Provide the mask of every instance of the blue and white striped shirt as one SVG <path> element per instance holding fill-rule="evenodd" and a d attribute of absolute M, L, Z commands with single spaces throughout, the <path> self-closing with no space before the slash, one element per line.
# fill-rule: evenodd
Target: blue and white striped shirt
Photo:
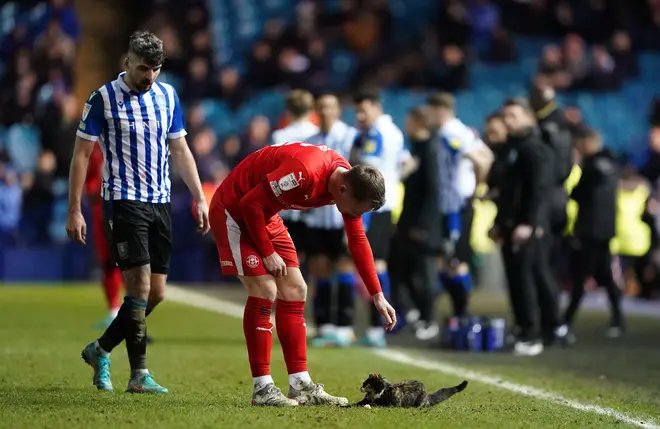
<path fill-rule="evenodd" d="M 152 203 L 166 203 L 170 201 L 169 148 L 168 140 L 178 139 L 186 135 L 182 109 L 176 92 L 173 87 L 165 83 L 155 82 L 149 91 L 144 93 L 137 93 L 131 90 L 123 80 L 125 73 L 121 73 L 116 80 L 112 81 L 92 92 L 84 106 L 81 120 L 76 136 L 93 142 L 98 141 L 104 156 L 104 162 L 101 196 L 105 200 L 131 200 Z"/>
<path fill-rule="evenodd" d="M 331 127 L 327 134 L 322 133 L 318 133 L 308 139 L 306 142 L 317 145 L 324 145 L 348 159 L 354 141 L 358 133 L 357 129 L 339 120 L 337 120 Z M 341 214 L 334 204 L 309 210 L 306 214 L 305 221 L 308 227 L 320 229 L 343 229 L 344 225 L 343 218 Z"/>
<path fill-rule="evenodd" d="M 474 131 L 464 124 L 457 118 L 453 118 L 443 125 L 438 132 L 440 143 L 438 152 L 439 172 L 439 193 L 440 211 L 444 214 L 452 214 L 459 213 L 463 207 L 466 199 L 471 197 L 474 193 L 476 188 L 476 176 L 473 163 L 463 155 L 479 149 L 484 144 Z"/>
<path fill-rule="evenodd" d="M 404 137 L 401 131 L 393 121 L 390 115 L 382 114 L 368 131 L 358 134 L 354 143 L 355 148 L 359 150 L 359 157 L 361 162 L 376 167 L 383 175 L 385 179 L 386 195 L 386 201 L 384 205 L 378 212 L 385 212 L 392 211 L 399 200 L 399 185 L 401 181 L 401 166 L 403 161 L 411 155 L 404 145 Z"/>
<path fill-rule="evenodd" d="M 277 130 L 272 133 L 272 145 L 281 145 L 290 142 L 307 142 L 308 138 L 318 132 L 320 128 L 308 120 L 306 119 L 293 122 L 284 128 Z M 278 213 L 282 218 L 282 219 L 293 222 L 303 222 L 304 220 L 303 211 L 295 210 L 283 210 Z"/>

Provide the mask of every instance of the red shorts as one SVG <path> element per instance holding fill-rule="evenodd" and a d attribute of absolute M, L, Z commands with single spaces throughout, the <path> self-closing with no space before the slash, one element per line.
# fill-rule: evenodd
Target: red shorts
<path fill-rule="evenodd" d="M 215 238 L 223 275 L 232 276 L 260 276 L 269 274 L 263 265 L 262 259 L 243 221 L 235 221 L 222 205 L 218 204 L 210 208 L 209 216 L 211 229 Z M 274 216 L 266 226 L 268 234 L 275 251 L 283 260 L 287 267 L 299 267 L 296 249 L 285 225 L 279 216 Z"/>
<path fill-rule="evenodd" d="M 106 264 L 111 260 L 112 256 L 104 229 L 103 216 L 103 204 L 101 199 L 99 197 L 98 201 L 93 202 L 91 206 L 91 228 L 93 236 L 93 239 L 99 263 L 104 266 Z"/>

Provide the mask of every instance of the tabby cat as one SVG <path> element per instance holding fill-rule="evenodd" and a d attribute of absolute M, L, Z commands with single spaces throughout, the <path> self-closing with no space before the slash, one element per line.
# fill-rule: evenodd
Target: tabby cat
<path fill-rule="evenodd" d="M 465 381 L 454 387 L 442 388 L 427 395 L 424 383 L 414 380 L 405 380 L 399 383 L 392 383 L 387 380 L 380 374 L 372 373 L 368 377 L 363 383 L 361 389 L 366 395 L 364 399 L 352 406 L 370 406 L 412 408 L 426 407 L 435 405 L 446 400 L 455 394 L 464 390 L 469 382 Z"/>

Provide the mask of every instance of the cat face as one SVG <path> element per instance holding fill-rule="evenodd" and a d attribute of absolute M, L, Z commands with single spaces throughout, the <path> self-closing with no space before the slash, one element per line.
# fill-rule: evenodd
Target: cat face
<path fill-rule="evenodd" d="M 384 377 L 375 373 L 371 373 L 363 383 L 360 391 L 369 395 L 379 395 L 385 388 L 385 381 Z"/>

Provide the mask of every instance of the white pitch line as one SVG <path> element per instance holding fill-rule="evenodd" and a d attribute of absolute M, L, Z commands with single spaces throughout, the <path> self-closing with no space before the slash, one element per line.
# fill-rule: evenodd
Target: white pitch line
<path fill-rule="evenodd" d="M 443 373 L 461 378 L 469 379 L 498 388 L 510 391 L 521 395 L 543 400 L 578 410 L 584 412 L 588 412 L 611 417 L 631 425 L 647 429 L 660 429 L 660 425 L 645 417 L 622 413 L 611 408 L 606 408 L 591 404 L 587 404 L 566 398 L 558 394 L 533 387 L 512 382 L 496 377 L 450 364 L 436 362 L 411 356 L 402 352 L 389 349 L 387 350 L 370 350 L 373 354 L 384 359 L 427 370 Z M 168 285 L 167 299 L 179 303 L 206 310 L 235 318 L 243 318 L 243 306 L 211 296 L 174 286 Z"/>

